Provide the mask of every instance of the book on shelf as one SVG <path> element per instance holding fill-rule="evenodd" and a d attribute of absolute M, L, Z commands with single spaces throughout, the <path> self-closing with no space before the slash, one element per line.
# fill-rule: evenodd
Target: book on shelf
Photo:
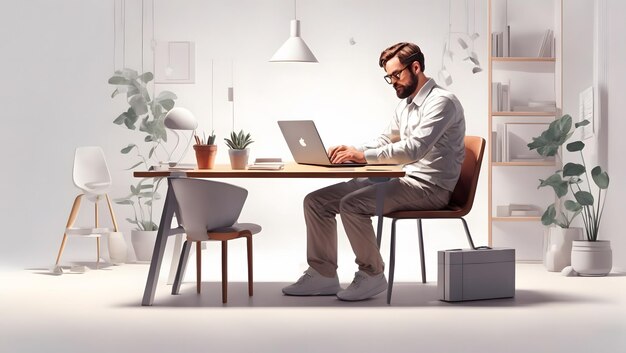
<path fill-rule="evenodd" d="M 548 106 L 550 105 L 541 106 L 517 105 L 512 107 L 512 111 L 517 112 L 548 112 L 552 113 L 556 112 L 556 106 Z"/>
<path fill-rule="evenodd" d="M 491 35 L 492 49 L 491 55 L 494 57 L 510 57 L 510 26 L 507 25 L 504 31 L 493 32 Z"/>
<path fill-rule="evenodd" d="M 510 83 L 492 82 L 492 111 L 499 112 L 510 111 Z"/>
<path fill-rule="evenodd" d="M 280 170 L 284 169 L 284 164 L 281 158 L 256 158 L 253 164 L 248 165 L 248 169 L 253 170 Z"/>

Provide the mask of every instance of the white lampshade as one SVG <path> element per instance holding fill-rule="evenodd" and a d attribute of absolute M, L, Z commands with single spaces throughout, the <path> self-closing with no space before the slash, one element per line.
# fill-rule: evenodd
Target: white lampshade
<path fill-rule="evenodd" d="M 300 36 L 300 21 L 295 19 L 291 21 L 291 32 L 290 36 L 282 46 L 278 49 L 270 60 L 270 62 L 308 62 L 317 63 L 318 61 L 304 41 Z"/>
<path fill-rule="evenodd" d="M 164 125 L 169 128 L 175 130 L 194 130 L 198 127 L 198 123 L 194 115 L 188 109 L 180 107 L 175 107 L 168 112 L 165 117 L 164 121 Z"/>

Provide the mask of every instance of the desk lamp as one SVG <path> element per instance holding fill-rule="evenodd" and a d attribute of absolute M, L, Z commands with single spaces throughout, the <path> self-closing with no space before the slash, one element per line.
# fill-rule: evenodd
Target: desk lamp
<path fill-rule="evenodd" d="M 177 137 L 177 142 L 174 148 L 174 151 L 179 143 L 179 137 L 175 130 L 188 131 L 195 131 L 198 125 L 197 119 L 195 117 L 188 109 L 180 107 L 175 107 L 166 114 L 164 121 L 164 125 L 168 128 L 174 131 Z M 176 166 L 185 155 L 190 145 L 194 135 L 194 133 L 192 133 L 182 154 L 179 160 L 175 162 L 168 162 L 169 166 L 172 167 Z"/>

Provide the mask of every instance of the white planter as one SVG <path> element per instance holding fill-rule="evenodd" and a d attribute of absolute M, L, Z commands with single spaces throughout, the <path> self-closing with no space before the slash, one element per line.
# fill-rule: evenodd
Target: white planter
<path fill-rule="evenodd" d="M 572 268 L 582 276 L 605 276 L 611 271 L 612 265 L 612 251 L 610 245 L 610 241 L 587 241 L 582 240 L 578 241 L 574 241 L 572 249 Z"/>
<path fill-rule="evenodd" d="M 128 248 L 122 232 L 112 232 L 108 234 L 107 242 L 107 246 L 109 255 L 109 260 L 111 264 L 117 265 L 124 264 L 127 260 L 127 250 Z"/>
<path fill-rule="evenodd" d="M 247 163 L 248 165 L 249 149 L 247 148 L 242 150 L 229 149 L 229 156 L 231 164 L 231 168 L 234 170 L 241 170 L 246 169 Z"/>
<path fill-rule="evenodd" d="M 151 259 L 155 244 L 157 233 L 157 231 L 145 231 L 131 230 L 131 240 L 136 257 L 137 261 L 150 261 Z"/>
<path fill-rule="evenodd" d="M 548 271 L 556 272 L 562 270 L 571 264 L 572 241 L 583 239 L 582 238 L 583 229 L 576 227 L 570 228 L 550 227 L 547 235 L 544 260 L 544 265 Z"/>

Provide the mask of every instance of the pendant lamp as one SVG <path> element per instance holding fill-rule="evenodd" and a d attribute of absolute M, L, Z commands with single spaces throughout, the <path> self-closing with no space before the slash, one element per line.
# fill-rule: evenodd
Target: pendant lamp
<path fill-rule="evenodd" d="M 317 63 L 318 61 L 305 42 L 300 36 L 300 21 L 294 18 L 290 23 L 290 36 L 280 48 L 275 53 L 270 60 L 270 62 L 306 62 Z M 294 17 L 296 17 L 295 12 L 296 4 L 294 0 Z"/>

